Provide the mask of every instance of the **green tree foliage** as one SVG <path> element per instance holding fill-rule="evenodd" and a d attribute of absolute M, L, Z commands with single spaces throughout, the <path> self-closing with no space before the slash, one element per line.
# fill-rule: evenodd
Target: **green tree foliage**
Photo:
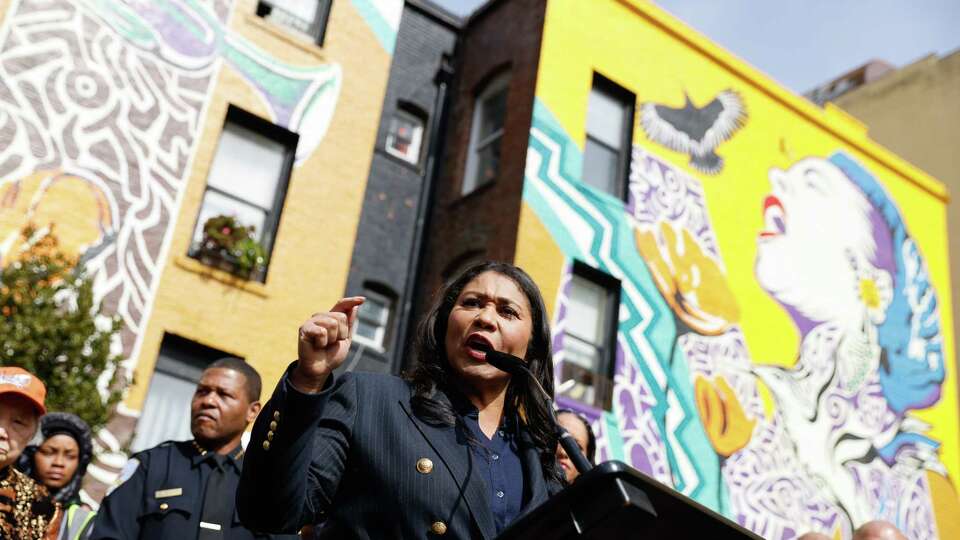
<path fill-rule="evenodd" d="M 63 254 L 53 233 L 39 234 L 29 228 L 23 231 L 25 248 L 13 262 L 5 261 L 0 273 L 0 364 L 20 366 L 37 375 L 47 386 L 47 410 L 71 412 L 81 417 L 95 430 L 104 425 L 121 395 L 121 355 L 111 353 L 111 343 L 120 328 L 120 319 L 103 316 L 94 300 L 92 281 L 74 259 Z M 109 390 L 105 395 L 98 390 L 98 381 L 105 373 L 109 374 L 106 386 Z"/>

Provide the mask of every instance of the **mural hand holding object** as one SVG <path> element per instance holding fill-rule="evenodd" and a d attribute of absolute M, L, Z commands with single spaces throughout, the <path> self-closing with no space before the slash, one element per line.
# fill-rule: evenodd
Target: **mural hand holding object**
<path fill-rule="evenodd" d="M 730 289 L 723 270 L 717 261 L 705 253 L 691 233 L 685 228 L 680 228 L 679 234 L 670 223 L 664 221 L 659 224 L 659 230 L 635 228 L 636 247 L 647 264 L 663 296 L 679 319 L 693 331 L 705 335 L 720 335 L 739 320 L 739 308 L 735 297 Z"/>
<path fill-rule="evenodd" d="M 717 454 L 725 458 L 742 449 L 750 441 L 757 420 L 748 417 L 737 395 L 725 378 L 719 376 L 711 381 L 697 374 L 694 386 L 698 411 L 711 443 Z"/>

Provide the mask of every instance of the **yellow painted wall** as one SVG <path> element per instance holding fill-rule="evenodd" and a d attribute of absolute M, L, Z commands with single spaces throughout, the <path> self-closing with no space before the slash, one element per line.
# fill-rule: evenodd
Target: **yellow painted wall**
<path fill-rule="evenodd" d="M 296 328 L 310 314 L 327 309 L 343 294 L 357 227 L 391 58 L 377 43 L 370 29 L 349 2 L 334 2 L 324 46 L 320 48 L 252 15 L 256 2 L 244 1 L 235 10 L 231 26 L 265 50 L 294 65 L 305 66 L 338 62 L 346 75 L 329 131 L 315 153 L 292 170 L 266 283 L 245 282 L 210 268 L 186 256 L 228 104 L 232 104 L 267 118 L 270 112 L 245 79 L 229 68 L 222 71 L 208 109 L 207 120 L 189 184 L 185 193 L 153 310 L 136 365 L 136 384 L 130 391 L 124 404 L 136 411 L 143 403 L 164 332 L 176 334 L 194 341 L 244 357 L 262 374 L 266 399 L 287 365 L 296 357 Z"/>
<path fill-rule="evenodd" d="M 926 265 L 939 305 L 939 320 L 946 371 L 939 400 L 930 408 L 909 411 L 908 415 L 929 424 L 928 436 L 939 443 L 937 466 L 944 466 L 955 487 L 960 473 L 960 434 L 958 430 L 951 292 L 947 251 L 946 191 L 940 182 L 868 139 L 866 127 L 836 108 L 821 109 L 786 90 L 762 73 L 707 40 L 649 2 L 637 0 L 549 0 L 537 82 L 535 111 L 516 261 L 527 263 L 547 296 L 563 297 L 560 275 L 571 259 L 595 257 L 602 268 L 626 282 L 647 271 L 628 268 L 616 251 L 604 253 L 620 267 L 594 252 L 586 254 L 573 238 L 587 230 L 577 229 L 571 217 L 610 222 L 609 230 L 641 230 L 622 204 L 602 196 L 588 210 L 575 202 L 563 202 L 559 195 L 592 192 L 579 180 L 580 170 L 564 170 L 564 159 L 550 150 L 553 143 L 566 155 L 583 154 L 588 97 L 595 72 L 637 95 L 633 150 L 654 158 L 702 188 L 707 220 L 720 257 L 707 256 L 722 277 L 721 291 L 704 287 L 696 301 L 707 303 L 712 295 L 731 294 L 738 314 L 728 327 L 741 336 L 751 365 L 779 366 L 789 373 L 800 355 L 801 335 L 792 317 L 760 284 L 755 271 L 758 233 L 764 229 L 763 201 L 771 191 L 771 170 L 788 170 L 806 157 L 823 161 L 841 152 L 875 177 L 897 208 Z M 747 110 L 745 124 L 715 150 L 725 161 L 718 175 L 692 168 L 690 156 L 650 139 L 640 123 L 645 103 L 681 108 L 687 94 L 695 107 L 703 107 L 726 89 L 736 91 Z M 718 451 L 731 436 L 715 433 L 702 415 L 699 381 L 694 396 L 694 378 L 723 375 L 690 374 L 674 365 L 670 392 L 689 407 L 684 414 L 699 411 L 705 427 L 677 435 L 690 454 L 690 464 L 677 452 L 670 472 L 658 477 L 731 516 L 741 510 L 745 492 L 727 478 L 704 479 L 708 470 L 730 471 L 731 453 Z M 761 401 L 771 426 L 778 406 L 763 382 L 746 382 L 752 397 L 729 395 L 719 386 L 712 387 L 725 402 L 727 415 L 743 413 L 731 399 L 740 399 L 749 421 L 752 400 Z M 851 530 L 837 522 L 834 529 L 809 522 L 775 523 L 759 520 L 750 525 L 763 536 L 791 538 L 790 527 L 816 528 L 848 538 Z M 663 365 L 670 362 L 656 346 L 675 330 L 661 318 L 633 333 L 620 333 L 621 344 L 635 342 L 643 329 Z M 605 441 L 607 456 L 629 460 L 633 442 L 622 432 Z M 861 501 L 862 508 L 849 511 L 854 526 L 870 513 L 894 521 L 890 509 L 878 510 L 880 503 Z M 559 165 L 531 175 L 531 157 Z M 734 445 L 734 455 L 758 429 L 744 422 L 741 445 Z M 699 484 L 676 480 L 701 466 Z M 927 536 L 916 517 L 907 535 Z M 652 302 L 654 311 L 667 306 L 668 298 Z M 707 440 L 721 458 L 704 453 Z M 938 522 L 952 504 L 936 508 Z M 613 418 L 625 415 L 614 399 Z M 798 440 L 798 454 L 810 451 Z M 621 332 L 627 316 L 621 309 Z M 843 487 L 834 489 L 843 502 Z M 734 377 L 744 377 L 745 364 Z"/>

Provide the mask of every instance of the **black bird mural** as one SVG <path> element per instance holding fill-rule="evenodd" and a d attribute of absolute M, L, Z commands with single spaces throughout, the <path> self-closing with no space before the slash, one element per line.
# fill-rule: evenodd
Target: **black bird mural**
<path fill-rule="evenodd" d="M 736 91 L 728 89 L 721 92 L 704 107 L 696 107 L 684 91 L 685 103 L 682 108 L 673 108 L 666 105 L 649 102 L 642 104 L 640 123 L 648 138 L 675 151 L 689 154 L 692 167 L 706 174 L 718 174 L 723 168 L 723 159 L 715 151 L 718 146 L 727 140 L 746 123 L 747 113 L 742 99 Z"/>

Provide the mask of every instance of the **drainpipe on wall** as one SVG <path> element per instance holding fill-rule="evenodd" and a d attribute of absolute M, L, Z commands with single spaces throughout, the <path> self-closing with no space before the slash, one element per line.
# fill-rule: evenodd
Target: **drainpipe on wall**
<path fill-rule="evenodd" d="M 428 225 L 433 202 L 434 184 L 441 171 L 446 119 L 448 106 L 448 90 L 453 81 L 455 71 L 452 64 L 451 56 L 444 54 L 434 78 L 437 89 L 430 129 L 430 139 L 421 188 L 417 205 L 413 241 L 411 247 L 403 293 L 403 302 L 399 320 L 397 348 L 401 353 L 392 369 L 397 374 L 412 364 L 412 342 L 415 331 L 415 325 L 411 324 L 415 302 L 422 292 L 418 282 L 425 252 L 424 233 Z"/>

